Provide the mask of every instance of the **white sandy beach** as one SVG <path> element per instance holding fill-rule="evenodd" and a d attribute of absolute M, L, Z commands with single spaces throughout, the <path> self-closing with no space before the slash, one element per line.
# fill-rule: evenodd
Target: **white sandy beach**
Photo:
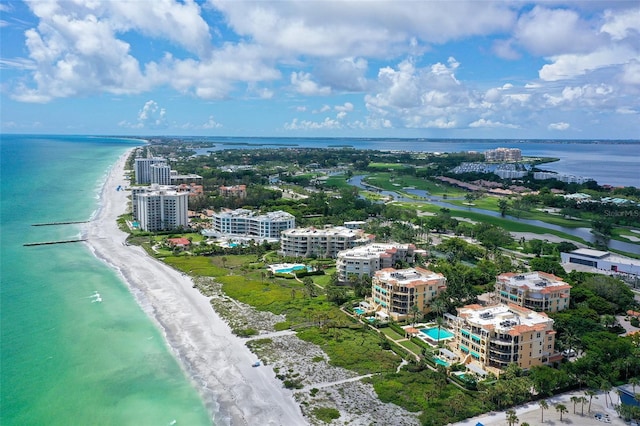
<path fill-rule="evenodd" d="M 208 299 L 195 289 L 190 278 L 147 255 L 141 247 L 124 245 L 126 234 L 117 228 L 116 218 L 125 212 L 129 191 L 116 191 L 117 186 L 127 187 L 123 172 L 128 152 L 120 158 L 110 171 L 101 194 L 101 208 L 96 218 L 88 224 L 85 231 L 89 246 L 99 258 L 118 270 L 141 306 L 162 330 L 170 347 L 202 395 L 216 425 L 303 425 L 308 424 L 291 392 L 283 387 L 270 366 L 255 368 L 250 365 L 257 359 L 212 308 Z"/>

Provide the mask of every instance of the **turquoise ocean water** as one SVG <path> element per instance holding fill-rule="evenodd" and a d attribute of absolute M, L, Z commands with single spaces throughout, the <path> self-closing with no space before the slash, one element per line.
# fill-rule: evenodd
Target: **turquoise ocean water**
<path fill-rule="evenodd" d="M 67 239 L 79 236 L 80 225 L 33 227 L 33 223 L 57 221 L 79 221 L 89 219 L 98 206 L 98 192 L 108 169 L 123 152 L 141 142 L 100 138 L 2 135 L 0 139 L 1 240 L 0 267 L 0 425 L 204 425 L 212 423 L 199 395 L 166 346 L 160 332 L 137 304 L 116 272 L 94 257 L 84 243 L 23 248 L 25 242 Z M 94 303 L 96 290 L 103 301 Z"/>

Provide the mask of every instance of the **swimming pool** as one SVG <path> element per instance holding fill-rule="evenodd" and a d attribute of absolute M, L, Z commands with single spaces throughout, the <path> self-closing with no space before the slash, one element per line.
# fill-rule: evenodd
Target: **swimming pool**
<path fill-rule="evenodd" d="M 275 270 L 276 273 L 291 273 L 295 271 L 307 269 L 306 268 L 304 265 L 297 265 L 290 267 L 286 268 L 278 269 Z"/>
<path fill-rule="evenodd" d="M 446 367 L 449 367 L 450 365 L 449 363 L 437 357 L 433 357 L 434 362 L 439 365 L 442 365 Z"/>
<path fill-rule="evenodd" d="M 303 264 L 278 264 L 274 265 L 270 265 L 269 267 L 273 273 L 282 274 L 290 274 L 296 271 L 301 271 L 305 270 L 310 272 L 314 269 Z"/>
<path fill-rule="evenodd" d="M 454 334 L 448 330 L 443 328 L 438 329 L 438 327 L 433 327 L 429 328 L 424 328 L 419 331 L 426 335 L 430 339 L 436 342 L 453 338 Z"/>
<path fill-rule="evenodd" d="M 356 307 L 355 309 L 354 307 L 354 312 L 359 315 L 362 315 L 366 313 L 366 310 L 360 307 Z"/>

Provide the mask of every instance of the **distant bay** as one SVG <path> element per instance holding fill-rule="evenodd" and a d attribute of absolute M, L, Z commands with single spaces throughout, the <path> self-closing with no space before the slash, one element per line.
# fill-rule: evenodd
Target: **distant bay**
<path fill-rule="evenodd" d="M 627 186 L 640 187 L 640 141 L 554 140 L 492 140 L 444 139 L 330 138 L 254 138 L 219 137 L 177 137 L 176 139 L 212 143 L 212 148 L 199 148 L 197 152 L 202 155 L 226 149 L 266 149 L 325 148 L 342 149 L 347 148 L 395 151 L 436 152 L 483 151 L 500 147 L 520 148 L 524 156 L 559 158 L 557 162 L 545 164 L 541 168 L 566 174 L 594 178 L 600 185 Z"/>

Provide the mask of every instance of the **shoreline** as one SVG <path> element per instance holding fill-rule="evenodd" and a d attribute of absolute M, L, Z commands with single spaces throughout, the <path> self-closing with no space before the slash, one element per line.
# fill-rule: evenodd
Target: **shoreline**
<path fill-rule="evenodd" d="M 244 340 L 234 335 L 229 327 L 215 311 L 210 303 L 210 299 L 194 288 L 192 279 L 148 255 L 141 247 L 124 245 L 127 235 L 119 229 L 116 222 L 117 218 L 125 212 L 128 192 L 114 190 L 119 185 L 125 188 L 124 171 L 125 162 L 133 149 L 125 152 L 110 169 L 101 191 L 99 206 L 92 221 L 83 230 L 89 248 L 96 257 L 118 272 L 141 308 L 160 329 L 165 338 L 166 344 L 198 391 L 215 425 L 297 425 L 308 424 L 293 396 L 292 392 L 284 388 L 271 367 L 252 368 L 257 357 L 247 348 Z"/>

